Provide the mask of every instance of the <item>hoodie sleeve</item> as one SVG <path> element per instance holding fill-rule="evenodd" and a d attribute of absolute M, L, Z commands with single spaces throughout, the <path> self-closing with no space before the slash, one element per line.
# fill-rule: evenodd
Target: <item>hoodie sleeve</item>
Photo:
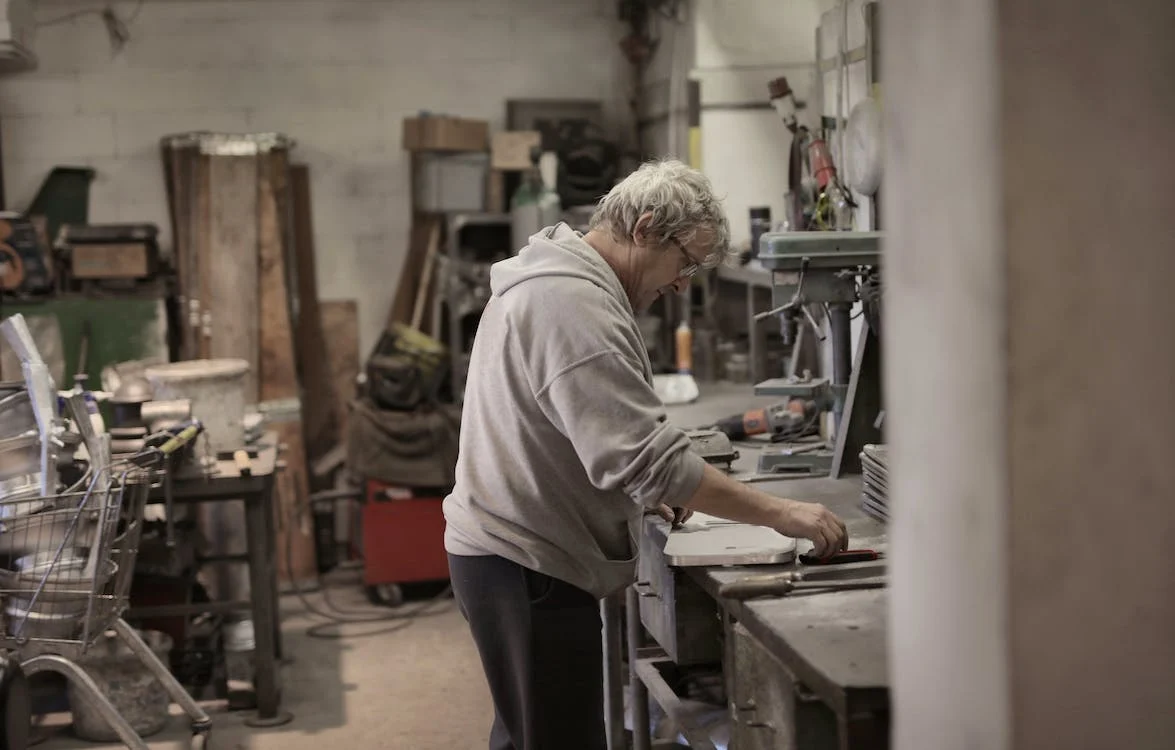
<path fill-rule="evenodd" d="M 593 486 L 603 490 L 622 489 L 635 502 L 651 508 L 660 504 L 679 505 L 692 496 L 700 482 L 704 467 L 704 459 L 689 449 L 689 440 L 685 433 L 668 422 L 661 402 L 637 365 L 619 352 L 612 351 L 592 355 L 563 369 L 536 393 L 538 404 L 552 424 L 571 442 Z"/>

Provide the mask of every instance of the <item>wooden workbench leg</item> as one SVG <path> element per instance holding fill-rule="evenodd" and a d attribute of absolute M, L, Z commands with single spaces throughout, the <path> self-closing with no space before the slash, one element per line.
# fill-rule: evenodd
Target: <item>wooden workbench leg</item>
<path fill-rule="evenodd" d="M 257 700 L 257 716 L 246 720 L 246 724 L 255 727 L 268 727 L 282 725 L 292 720 L 292 715 L 280 710 L 279 678 L 276 652 L 275 625 L 278 615 L 272 595 L 275 561 L 271 553 L 271 542 L 267 537 L 271 527 L 266 517 L 272 510 L 268 492 L 262 492 L 245 499 L 250 588 L 252 593 L 255 642 L 254 653 L 254 683 Z"/>
<path fill-rule="evenodd" d="M 626 592 L 627 647 L 628 651 L 630 698 L 632 717 L 633 750 L 651 750 L 651 735 L 648 692 L 636 669 L 639 650 L 642 644 L 641 622 L 639 608 L 639 594 L 633 585 Z"/>

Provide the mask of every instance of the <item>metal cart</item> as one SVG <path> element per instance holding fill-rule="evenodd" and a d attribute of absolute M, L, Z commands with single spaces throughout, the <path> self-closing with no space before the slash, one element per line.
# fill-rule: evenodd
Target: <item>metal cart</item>
<path fill-rule="evenodd" d="M 143 522 L 143 510 L 155 472 L 141 461 L 99 462 L 67 491 L 56 495 L 11 495 L 0 501 L 0 560 L 7 559 L 7 565 L 0 572 L 0 603 L 4 612 L 0 651 L 8 664 L 18 663 L 25 676 L 51 670 L 63 674 L 105 720 L 129 749 L 147 750 L 147 745 L 78 662 L 98 638 L 111 631 L 136 655 L 192 720 L 193 748 L 204 750 L 212 722 L 122 616 L 127 604 Z"/>

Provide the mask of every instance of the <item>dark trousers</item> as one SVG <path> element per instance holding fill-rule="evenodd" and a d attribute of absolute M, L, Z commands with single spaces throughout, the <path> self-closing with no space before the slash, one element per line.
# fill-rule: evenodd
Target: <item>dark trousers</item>
<path fill-rule="evenodd" d="M 604 750 L 606 746 L 603 701 L 602 625 L 598 600 L 586 591 L 496 556 L 472 557 L 449 555 L 450 572 L 455 598 L 477 645 L 496 711 L 489 743 L 490 750 Z"/>

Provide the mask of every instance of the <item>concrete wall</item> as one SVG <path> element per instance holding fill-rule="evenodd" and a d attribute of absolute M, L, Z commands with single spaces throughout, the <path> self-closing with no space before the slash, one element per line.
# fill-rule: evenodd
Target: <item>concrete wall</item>
<path fill-rule="evenodd" d="M 895 749 L 1170 748 L 1175 737 L 1175 606 L 1168 549 L 1175 527 L 1174 420 L 1170 384 L 1175 368 L 1175 297 L 1169 291 L 1175 266 L 1168 209 L 1175 185 L 1170 157 L 1129 160 L 1121 150 L 1165 143 L 1175 128 L 1174 6 L 1161 0 L 1133 2 L 1128 13 L 1102 3 L 1037 0 L 941 3 L 930 0 L 887 0 L 883 28 L 887 122 L 886 365 L 893 506 L 891 629 Z M 1119 147 L 1089 146 L 1111 131 L 1129 134 Z"/>
<path fill-rule="evenodd" d="M 750 240 L 748 209 L 753 206 L 771 206 L 773 219 L 783 217 L 791 136 L 768 103 L 767 82 L 785 74 L 799 99 L 810 101 L 815 83 L 815 36 L 821 9 L 820 0 L 696 0 L 696 53 L 692 75 L 700 81 L 702 100 L 702 165 L 720 194 L 724 195 L 734 243 Z M 805 121 L 815 123 L 813 111 L 804 114 Z"/>
<path fill-rule="evenodd" d="M 616 48 L 622 30 L 609 0 L 149 0 L 129 25 L 131 41 L 115 55 L 99 17 L 69 15 L 101 4 L 42 0 L 36 9 L 39 20 L 69 19 L 37 29 L 35 47 L 41 63 L 36 72 L 0 78 L 0 110 L 8 206 L 25 208 L 50 167 L 63 164 L 90 165 L 99 171 L 91 193 L 91 218 L 96 222 L 151 221 L 168 230 L 158 139 L 162 134 L 197 129 L 286 132 L 299 142 L 293 156 L 311 167 L 320 293 L 324 298 L 356 298 L 360 301 L 361 347 L 369 349 L 381 327 L 396 284 L 407 237 L 409 204 L 407 163 L 399 143 L 401 118 L 423 109 L 489 119 L 494 128 L 504 125 L 506 98 L 594 98 L 603 100 L 617 133 L 629 134 L 628 66 Z M 114 6 L 124 17 L 134 10 L 132 3 Z"/>
<path fill-rule="evenodd" d="M 651 35 L 659 41 L 652 57 L 642 72 L 641 87 L 640 119 L 645 149 L 650 157 L 659 158 L 673 157 L 687 162 L 689 157 L 688 128 L 688 81 L 694 58 L 696 21 L 692 3 L 681 4 L 677 17 L 669 18 L 657 13 L 651 15 Z"/>
<path fill-rule="evenodd" d="M 748 208 L 769 204 L 775 217 L 783 215 L 790 136 L 773 110 L 768 108 L 767 81 L 785 74 L 801 99 L 810 100 L 815 87 L 815 39 L 821 11 L 832 0 L 690 0 L 684 4 L 680 23 L 656 17 L 655 33 L 662 41 L 643 77 L 645 136 L 651 155 L 688 158 L 687 109 L 687 79 L 698 80 L 701 90 L 701 166 L 726 202 L 734 243 L 749 240 Z M 802 116 L 813 124 L 819 117 L 810 111 Z"/>

